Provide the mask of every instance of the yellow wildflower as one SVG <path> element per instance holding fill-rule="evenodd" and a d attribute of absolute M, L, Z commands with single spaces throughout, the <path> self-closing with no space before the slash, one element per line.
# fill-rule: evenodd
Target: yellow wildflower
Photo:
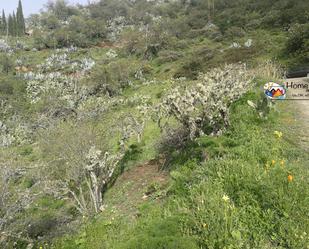
<path fill-rule="evenodd" d="M 226 195 L 224 194 L 222 198 L 225 202 L 229 202 L 230 198 Z"/>
<path fill-rule="evenodd" d="M 272 160 L 271 163 L 273 165 L 275 165 L 276 161 L 274 160 Z"/>
<path fill-rule="evenodd" d="M 278 137 L 279 138 L 281 138 L 283 135 L 283 133 L 279 131 L 274 131 L 274 135 Z"/>

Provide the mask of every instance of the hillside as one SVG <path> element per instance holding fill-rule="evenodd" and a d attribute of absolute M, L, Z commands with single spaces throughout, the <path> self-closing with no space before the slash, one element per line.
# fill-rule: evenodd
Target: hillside
<path fill-rule="evenodd" d="M 21 1 L 18 8 L 18 17 L 0 18 L 0 219 L 0 247 L 22 249 L 50 248 L 57 249 L 116 249 L 273 248 L 309 248 L 308 195 L 308 110 L 306 101 L 269 101 L 261 90 L 267 81 L 282 82 L 286 72 L 309 65 L 309 35 L 308 16 L 309 4 L 300 0 L 229 0 L 187 1 L 103 0 L 76 6 L 59 0 L 48 2 L 41 13 L 32 15 L 23 21 Z"/>

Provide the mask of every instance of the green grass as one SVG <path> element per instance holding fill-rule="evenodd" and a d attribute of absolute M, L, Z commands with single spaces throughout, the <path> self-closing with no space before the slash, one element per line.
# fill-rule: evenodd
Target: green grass
<path fill-rule="evenodd" d="M 260 95 L 252 92 L 233 105 L 231 125 L 228 131 L 221 137 L 202 137 L 190 143 L 182 150 L 170 149 L 169 168 L 172 182 L 160 192 L 161 202 L 150 200 L 136 204 L 138 211 L 134 220 L 127 217 L 132 214 L 125 210 L 115 210 L 110 207 L 93 219 L 86 220 L 78 233 L 61 238 L 55 242 L 53 248 L 75 249 L 120 248 L 174 248 L 291 248 L 302 249 L 308 246 L 308 198 L 308 171 L 305 167 L 309 160 L 302 148 L 298 147 L 297 132 L 288 130 L 283 120 L 292 118 L 292 111 L 286 112 L 286 104 L 282 103 L 277 108 L 281 111 L 281 115 L 273 109 L 266 119 L 259 118 L 257 111 L 247 105 L 247 99 L 258 102 Z M 124 59 L 120 53 L 115 62 L 122 61 L 135 67 L 147 64 L 151 69 L 149 78 L 156 77 L 158 84 L 143 86 L 138 80 L 134 80 L 134 86 L 126 88 L 119 97 L 127 99 L 135 95 L 150 96 L 150 103 L 158 103 L 166 91 L 173 87 L 168 79 L 174 75 L 197 58 L 199 51 L 206 47 L 214 50 L 214 57 L 208 60 L 204 59 L 200 69 L 205 71 L 212 67 L 241 59 L 256 65 L 266 59 L 275 59 L 282 49 L 285 38 L 282 31 L 256 30 L 236 40 L 242 44 L 251 37 L 255 48 L 251 50 L 244 49 L 229 51 L 231 40 L 225 40 L 221 43 L 216 43 L 208 39 L 188 39 L 180 42 L 187 42 L 187 46 L 180 49 L 184 56 L 173 62 L 159 63 L 159 58 L 149 61 L 133 56 Z M 136 105 L 115 107 L 94 120 L 88 120 L 75 129 L 82 131 L 94 126 L 98 134 L 97 140 L 106 139 L 109 149 L 118 150 L 119 133 L 117 125 L 122 116 L 128 113 L 137 114 Z M 123 166 L 127 171 L 158 156 L 157 144 L 161 137 L 160 130 L 152 120 L 147 123 L 140 145 L 133 137 L 128 143 L 129 150 L 123 162 Z M 70 204 L 47 197 L 41 197 L 20 219 L 39 225 L 34 233 L 39 233 L 46 228 L 44 224 L 63 217 L 72 210 Z M 48 161 L 38 144 L 18 146 L 12 149 L 18 157 L 15 162 L 31 164 L 43 160 Z M 30 68 L 42 63 L 54 50 L 43 50 L 38 52 L 26 51 L 19 51 L 14 58 L 26 57 Z M 14 106 L 32 120 L 45 108 L 46 104 L 32 106 L 18 98 Z M 98 62 L 106 61 L 105 54 L 109 49 L 96 47 L 81 50 L 71 56 L 75 58 L 90 56 Z M 140 189 L 127 201 L 120 190 L 111 186 L 105 197 L 107 203 L 131 202 L 145 189 Z M 52 128 L 67 135 L 70 128 L 70 122 L 64 122 Z M 31 188 L 34 179 L 27 176 L 18 183 L 24 189 Z M 24 92 L 19 86 L 26 82 L 21 82 L 16 88 L 13 98 Z M 277 138 L 274 134 L 275 129 L 283 132 L 283 138 Z M 130 182 L 124 182 L 118 188 L 131 188 Z M 288 183 L 288 175 L 292 175 L 294 180 Z M 52 149 L 56 144 L 50 143 L 47 147 Z M 60 136 L 57 141 L 61 144 L 64 138 Z M 46 229 L 45 235 L 54 231 Z M 207 161 L 202 159 L 206 153 Z M 2 76 L 6 80 L 12 78 Z"/>
<path fill-rule="evenodd" d="M 105 211 L 94 221 L 84 226 L 78 235 L 69 236 L 56 242 L 53 248 L 65 249 L 72 248 L 88 249 L 97 248 L 154 248 L 280 248 L 289 248 L 302 249 L 308 247 L 308 234 L 309 230 L 308 213 L 308 171 L 306 167 L 308 162 L 308 157 L 301 147 L 291 143 L 291 138 L 285 131 L 281 113 L 286 107 L 287 103 L 281 103 L 276 109 L 280 111 L 272 110 L 266 119 L 261 119 L 258 115 L 257 111 L 247 105 L 247 100 L 258 101 L 260 94 L 251 92 L 233 105 L 231 125 L 228 131 L 222 137 L 202 137 L 190 144 L 182 151 L 174 151 L 171 163 L 171 184 L 166 188 L 167 193 L 164 201 L 159 203 L 147 202 L 140 207 L 140 213 L 134 222 L 127 222 L 126 213 L 113 213 L 109 210 Z M 207 153 L 209 158 L 206 162 L 201 160 L 203 151 Z M 277 130 L 283 132 L 281 139 L 273 133 Z M 293 181 L 288 181 L 288 175 L 293 176 Z"/>

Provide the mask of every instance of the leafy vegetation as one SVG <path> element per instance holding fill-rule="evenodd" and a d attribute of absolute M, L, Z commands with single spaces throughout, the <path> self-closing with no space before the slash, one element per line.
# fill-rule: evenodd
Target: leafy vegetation
<path fill-rule="evenodd" d="M 225 135 L 218 137 L 202 136 L 193 143 L 186 144 L 183 150 L 173 152 L 173 159 L 168 166 L 172 168 L 171 175 L 171 184 L 166 193 L 166 201 L 162 204 L 149 203 L 144 205 L 139 211 L 139 217 L 135 224 L 125 224 L 126 216 L 121 213 L 105 213 L 90 225 L 85 226 L 81 235 L 67 238 L 55 244 L 53 248 L 166 248 L 183 248 L 172 238 L 181 231 L 176 240 L 181 244 L 194 243 L 188 248 L 221 248 L 227 245 L 232 248 L 266 248 L 270 247 L 279 248 L 305 248 L 308 244 L 307 233 L 309 224 L 305 220 L 307 209 L 306 191 L 303 187 L 308 185 L 306 168 L 305 163 L 308 159 L 306 153 L 296 147 L 292 147 L 284 130 L 278 119 L 279 113 L 275 111 L 265 119 L 261 119 L 257 111 L 247 104 L 247 100 L 258 102 L 260 98 L 258 94 L 251 92 L 232 106 L 231 125 Z M 177 243 L 169 247 L 166 238 L 171 234 L 170 243 Z M 80 236 L 84 236 L 82 241 L 78 240 Z M 121 234 L 115 233 L 121 229 Z"/>
<path fill-rule="evenodd" d="M 305 1 L 201 0 L 182 1 L 108 0 L 82 5 L 70 5 L 65 0 L 48 1 L 41 13 L 32 15 L 26 19 L 26 36 L 21 36 L 16 30 L 7 36 L 3 31 L 0 43 L 0 247 L 24 249 L 41 248 L 85 249 L 110 248 L 193 248 L 308 248 L 308 214 L 308 156 L 302 143 L 297 140 L 299 131 L 292 131 L 282 119 L 294 119 L 287 103 L 270 103 L 260 89 L 266 81 L 280 81 L 286 69 L 308 64 L 308 15 L 302 13 L 309 6 Z M 3 11 L 1 27 L 8 22 Z M 16 19 L 21 20 L 21 1 Z"/>

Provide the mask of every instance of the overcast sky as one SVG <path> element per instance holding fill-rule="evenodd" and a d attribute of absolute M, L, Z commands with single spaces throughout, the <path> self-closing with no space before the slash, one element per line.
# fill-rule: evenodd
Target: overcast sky
<path fill-rule="evenodd" d="M 23 10 L 24 10 L 24 14 L 26 17 L 34 13 L 38 13 L 39 11 L 48 0 L 22 0 Z M 0 10 L 4 9 L 7 15 L 15 10 L 15 12 L 18 5 L 18 0 L 0 0 Z M 88 3 L 88 0 L 67 0 L 71 3 L 77 3 L 84 4 Z"/>

